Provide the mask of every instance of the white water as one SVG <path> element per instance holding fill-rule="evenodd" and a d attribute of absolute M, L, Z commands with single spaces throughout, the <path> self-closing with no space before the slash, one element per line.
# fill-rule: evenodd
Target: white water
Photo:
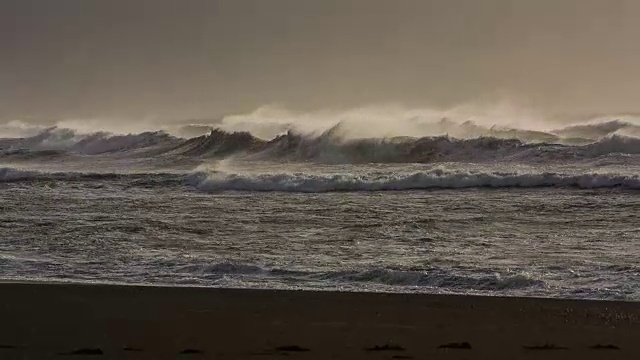
<path fill-rule="evenodd" d="M 162 125 L 143 121 L 133 132 L 113 125 L 111 129 L 80 128 L 75 122 L 60 123 L 51 129 L 15 122 L 0 126 L 5 138 L 0 140 L 0 269 L 2 278 L 301 289 L 335 289 L 355 291 L 434 292 L 639 300 L 640 296 L 640 270 L 636 264 L 640 251 L 640 150 L 639 128 L 633 117 L 605 118 L 559 127 L 551 122 L 530 127 L 503 119 L 498 127 L 483 115 L 468 123 L 463 110 L 448 112 L 448 120 L 442 121 L 443 113 L 418 110 L 376 109 L 300 114 L 262 110 L 255 113 L 225 118 L 212 124 Z M 181 137 L 181 133 L 195 133 L 193 138 Z M 209 132 L 208 125 L 224 129 Z"/>

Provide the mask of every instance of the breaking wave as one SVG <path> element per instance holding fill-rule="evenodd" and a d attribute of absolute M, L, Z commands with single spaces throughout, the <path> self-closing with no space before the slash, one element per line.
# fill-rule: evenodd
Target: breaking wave
<path fill-rule="evenodd" d="M 439 169 L 410 173 L 377 173 L 356 174 L 266 173 L 253 174 L 245 173 L 228 173 L 217 171 L 202 171 L 191 173 L 147 172 L 136 173 L 90 172 L 48 172 L 4 167 L 0 167 L 0 183 L 8 183 L 38 181 L 49 181 L 114 183 L 125 186 L 151 187 L 186 186 L 205 192 L 242 191 L 257 192 L 289 192 L 312 193 L 372 191 L 388 191 L 481 188 L 542 188 L 547 187 L 589 189 L 609 189 L 640 190 L 640 175 L 600 174 L 522 173 L 486 172 L 472 171 L 451 171 Z"/>
<path fill-rule="evenodd" d="M 624 125 L 616 121 L 609 125 L 611 132 L 599 132 L 595 138 L 560 138 L 551 133 L 539 133 L 510 130 L 489 130 L 478 137 L 458 138 L 447 135 L 420 137 L 349 138 L 345 136 L 344 124 L 340 123 L 320 134 L 303 134 L 290 130 L 270 140 L 264 140 L 255 136 L 248 132 L 229 132 L 219 129 L 213 129 L 210 134 L 187 140 L 170 153 L 201 158 L 222 158 L 230 156 L 238 156 L 255 160 L 309 161 L 323 163 L 420 163 L 461 161 L 474 162 L 505 160 L 514 161 L 577 160 L 595 158 L 612 154 L 640 154 L 640 138 L 617 133 Z M 636 125 L 624 123 L 627 128 L 637 127 Z M 596 128 L 603 126 L 607 129 L 607 124 L 592 125 Z M 465 127 L 478 127 L 471 124 L 461 124 Z"/>
<path fill-rule="evenodd" d="M 640 155 L 640 126 L 633 123 L 617 120 L 594 124 L 578 125 L 547 132 L 490 127 L 484 127 L 468 121 L 460 124 L 446 119 L 432 125 L 432 135 L 420 137 L 399 136 L 358 138 L 350 134 L 349 124 L 341 122 L 319 133 L 304 133 L 289 129 L 269 140 L 258 137 L 247 131 L 228 132 L 220 128 L 211 129 L 208 134 L 185 139 L 162 131 L 152 131 L 135 134 L 113 134 L 105 132 L 83 133 L 70 129 L 51 127 L 29 137 L 0 139 L 0 160 L 18 161 L 23 160 L 35 161 L 40 158 L 63 157 L 67 155 L 90 156 L 121 156 L 145 158 L 190 159 L 198 161 L 231 157 L 255 160 L 316 162 L 333 164 L 384 163 L 490 162 L 495 161 L 528 162 L 562 162 L 588 160 L 622 154 L 632 156 Z M 197 127 L 197 133 L 203 131 L 202 127 Z M 192 131 L 196 125 L 188 125 Z"/>
<path fill-rule="evenodd" d="M 255 175 L 229 174 L 218 172 L 209 173 L 201 172 L 189 176 L 188 184 L 204 191 L 213 192 L 226 191 L 301 192 L 314 193 L 348 191 L 385 191 L 474 188 L 527 188 L 556 187 L 585 189 L 614 188 L 633 190 L 640 190 L 640 177 L 610 174 L 582 174 L 576 175 L 552 173 L 528 174 L 508 173 L 452 172 L 438 169 L 432 171 L 407 174 L 361 175 L 346 174 L 328 175 L 315 175 L 302 173 L 294 174 L 259 174 Z"/>
<path fill-rule="evenodd" d="M 98 132 L 85 134 L 69 129 L 52 127 L 44 130 L 36 135 L 24 138 L 12 138 L 0 140 L 0 148 L 5 155 L 19 153 L 43 151 L 64 151 L 84 155 L 96 155 L 159 147 L 166 147 L 179 144 L 181 140 L 162 131 L 152 132 L 145 132 L 137 134 L 117 135 L 104 132 Z"/>
<path fill-rule="evenodd" d="M 632 123 L 619 120 L 615 120 L 599 123 L 585 124 L 569 126 L 562 129 L 556 130 L 553 133 L 565 139 L 593 139 L 595 140 L 614 135 L 619 135 L 636 137 L 640 137 L 640 126 Z"/>

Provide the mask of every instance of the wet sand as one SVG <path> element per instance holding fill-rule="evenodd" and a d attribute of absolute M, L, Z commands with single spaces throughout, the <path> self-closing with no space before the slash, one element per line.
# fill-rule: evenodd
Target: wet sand
<path fill-rule="evenodd" d="M 0 359 L 96 358 L 123 359 L 466 359 L 640 359 L 640 302 L 624 302 L 457 296 L 220 289 L 27 283 L 2 283 L 0 287 Z"/>

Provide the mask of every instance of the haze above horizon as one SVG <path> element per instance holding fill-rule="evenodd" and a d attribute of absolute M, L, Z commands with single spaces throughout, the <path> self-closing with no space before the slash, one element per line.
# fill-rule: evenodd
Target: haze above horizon
<path fill-rule="evenodd" d="M 640 3 L 632 0 L 606 1 L 508 1 L 504 0 L 346 1 L 220 1 L 116 0 L 106 1 L 58 0 L 5 0 L 0 5 L 0 122 L 16 119 L 43 121 L 49 119 L 147 116 L 185 118 L 244 113 L 272 104 L 299 111 L 354 108 L 374 104 L 402 104 L 410 108 L 448 108 L 459 104 L 500 102 L 506 99 L 541 112 L 574 114 L 640 112 L 637 91 L 640 79 L 636 74 L 640 58 L 640 21 Z"/>

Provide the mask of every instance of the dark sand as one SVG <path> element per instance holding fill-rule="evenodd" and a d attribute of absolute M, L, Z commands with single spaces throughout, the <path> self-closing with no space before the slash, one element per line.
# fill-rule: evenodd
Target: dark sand
<path fill-rule="evenodd" d="M 372 359 L 640 359 L 640 303 L 456 296 L 247 290 L 22 283 L 0 283 L 0 359 L 93 358 L 132 359 Z"/>

